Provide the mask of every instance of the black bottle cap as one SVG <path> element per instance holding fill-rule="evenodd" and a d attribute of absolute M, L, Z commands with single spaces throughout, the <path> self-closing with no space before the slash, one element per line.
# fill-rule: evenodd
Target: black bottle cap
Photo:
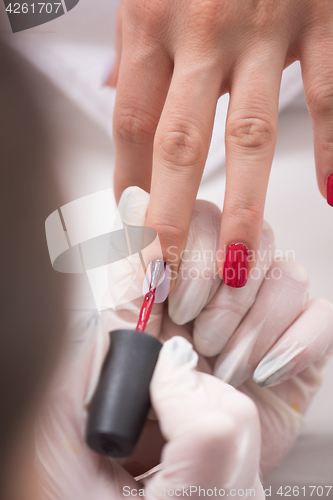
<path fill-rule="evenodd" d="M 95 451 L 101 454 L 116 457 L 128 456 L 133 452 L 145 422 L 150 406 L 149 387 L 152 376 L 162 344 L 155 338 L 145 333 L 135 330 L 118 330 L 110 333 L 111 339 L 110 348 L 104 362 L 99 382 L 88 411 L 87 440 L 88 445 Z"/>

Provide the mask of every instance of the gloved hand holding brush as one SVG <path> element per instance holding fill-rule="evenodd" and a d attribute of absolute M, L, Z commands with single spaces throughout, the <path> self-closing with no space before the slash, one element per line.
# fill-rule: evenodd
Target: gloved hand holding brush
<path fill-rule="evenodd" d="M 333 306 L 324 300 L 307 301 L 307 274 L 298 263 L 274 259 L 273 234 L 268 225 L 264 226 L 256 271 L 250 277 L 245 288 L 230 288 L 222 282 L 216 270 L 214 255 L 218 247 L 221 212 L 209 202 L 197 201 L 175 289 L 169 295 L 168 304 L 154 304 L 146 331 L 164 342 L 151 384 L 152 411 L 134 454 L 121 462 L 93 453 L 84 442 L 88 406 L 94 393 L 109 340 L 108 331 L 123 328 L 135 328 L 142 298 L 81 322 L 71 333 L 69 346 L 65 357 L 60 364 L 38 423 L 37 436 L 37 459 L 43 499 L 80 500 L 119 498 L 137 488 L 145 488 L 145 495 L 151 498 L 171 495 L 168 490 L 176 490 L 193 487 L 192 496 L 196 496 L 195 488 L 226 490 L 235 489 L 235 497 L 247 498 L 246 490 L 255 490 L 256 498 L 263 498 L 260 479 L 282 460 L 295 440 L 305 412 L 320 382 L 320 371 L 333 344 Z M 137 188 L 128 188 L 123 194 L 119 208 L 124 222 L 134 225 L 144 225 L 150 195 Z M 138 484 L 132 477 L 160 464 L 156 472 Z"/>

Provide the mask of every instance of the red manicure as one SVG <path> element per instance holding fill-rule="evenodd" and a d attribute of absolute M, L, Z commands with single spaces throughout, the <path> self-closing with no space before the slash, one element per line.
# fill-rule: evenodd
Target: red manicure
<path fill-rule="evenodd" d="M 332 174 L 328 177 L 326 186 L 327 192 L 327 203 L 331 206 L 333 206 L 333 174 Z"/>
<path fill-rule="evenodd" d="M 231 287 L 239 288 L 245 286 L 248 278 L 249 264 L 249 250 L 244 244 L 240 243 L 234 243 L 229 245 L 226 255 L 223 273 L 223 280 L 225 284 Z"/>

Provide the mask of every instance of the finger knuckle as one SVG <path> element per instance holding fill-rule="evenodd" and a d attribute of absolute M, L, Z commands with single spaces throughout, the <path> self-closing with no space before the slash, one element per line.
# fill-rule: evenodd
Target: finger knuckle
<path fill-rule="evenodd" d="M 312 85 L 310 89 L 307 90 L 306 95 L 306 99 L 309 110 L 312 114 L 323 115 L 333 114 L 333 84 L 331 79 L 329 82 L 322 84 Z"/>
<path fill-rule="evenodd" d="M 204 159 L 205 153 L 205 144 L 202 135 L 197 128 L 188 124 L 183 122 L 178 124 L 172 128 L 170 127 L 160 133 L 159 137 L 156 141 L 156 151 L 163 161 L 167 163 L 171 168 L 186 167 L 190 167 L 198 164 Z"/>
<path fill-rule="evenodd" d="M 123 109 L 115 116 L 114 125 L 114 132 L 117 138 L 125 143 L 140 144 L 144 144 L 152 142 L 156 127 L 155 120 L 148 113 L 144 112 L 137 108 L 133 107 Z"/>
<path fill-rule="evenodd" d="M 231 118 L 228 121 L 226 129 L 226 142 L 235 146 L 248 150 L 255 149 L 255 150 L 264 148 L 271 144 L 275 139 L 276 131 L 271 119 L 261 117 L 247 116 L 249 117 Z"/>
<path fill-rule="evenodd" d="M 249 227 L 249 226 L 254 227 L 260 226 L 262 222 L 263 212 L 263 204 L 258 200 L 250 200 L 250 201 L 240 198 L 238 198 L 233 201 L 227 205 L 226 210 L 223 211 L 223 217 L 225 221 L 227 219 L 234 224 Z"/>

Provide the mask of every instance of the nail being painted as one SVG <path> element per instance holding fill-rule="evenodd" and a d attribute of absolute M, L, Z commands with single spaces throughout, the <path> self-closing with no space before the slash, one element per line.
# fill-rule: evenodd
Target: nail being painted
<path fill-rule="evenodd" d="M 162 282 L 165 277 L 166 266 L 166 262 L 161 259 L 156 259 L 151 262 L 149 266 L 150 270 L 149 277 L 149 288 L 148 292 L 144 295 L 143 303 L 139 315 L 139 319 L 136 328 L 136 330 L 144 332 L 151 313 L 152 307 L 154 303 L 156 295 L 156 289 Z"/>

